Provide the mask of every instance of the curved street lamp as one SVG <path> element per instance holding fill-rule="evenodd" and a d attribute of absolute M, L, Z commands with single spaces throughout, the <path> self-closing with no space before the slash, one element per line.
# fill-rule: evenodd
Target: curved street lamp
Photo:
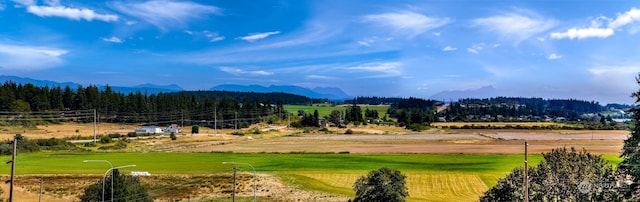
<path fill-rule="evenodd" d="M 106 201 L 104 199 L 105 188 L 104 183 L 105 185 L 106 177 L 107 173 L 115 169 L 122 168 L 130 167 L 134 167 L 137 165 L 127 165 L 123 166 L 113 167 L 113 165 L 110 161 L 106 160 L 84 160 L 82 161 L 86 163 L 89 162 L 99 162 L 108 163 L 110 167 L 105 173 L 103 177 L 102 186 L 102 202 Z M 114 182 L 114 178 L 113 173 L 112 171 L 111 184 L 111 201 L 113 201 L 114 195 L 114 188 L 113 190 Z"/>
<path fill-rule="evenodd" d="M 222 164 L 226 164 L 241 165 L 246 165 L 250 167 L 251 167 L 254 173 L 254 191 L 253 189 L 254 195 L 254 202 L 256 202 L 256 171 L 254 167 L 250 164 L 249 163 L 235 162 L 222 162 Z M 234 185 L 235 187 L 235 184 Z"/>

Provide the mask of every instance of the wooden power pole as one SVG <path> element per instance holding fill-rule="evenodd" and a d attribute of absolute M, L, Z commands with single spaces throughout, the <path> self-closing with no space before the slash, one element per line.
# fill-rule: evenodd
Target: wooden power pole
<path fill-rule="evenodd" d="M 523 181 L 524 187 L 524 201 L 527 202 L 529 201 L 528 188 L 528 144 L 525 140 L 524 145 L 525 149 L 524 164 L 524 177 Z"/>
<path fill-rule="evenodd" d="M 15 164 L 17 149 L 17 136 L 18 135 L 14 136 L 13 145 L 12 160 L 10 161 L 12 165 L 11 166 L 10 186 L 9 201 L 10 202 L 12 202 L 13 196 L 14 181 L 15 171 Z M 7 163 L 9 163 L 8 161 Z"/>

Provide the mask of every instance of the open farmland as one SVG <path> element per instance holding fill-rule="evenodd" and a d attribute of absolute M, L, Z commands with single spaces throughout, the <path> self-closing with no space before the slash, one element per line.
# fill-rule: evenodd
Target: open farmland
<path fill-rule="evenodd" d="M 513 168 L 522 165 L 523 140 L 529 141 L 530 163 L 540 162 L 540 153 L 559 147 L 585 148 L 592 153 L 603 154 L 610 162 L 617 163 L 622 141 L 628 136 L 628 131 L 542 130 L 452 130 L 432 129 L 421 133 L 417 133 L 387 126 L 370 125 L 350 128 L 357 134 L 343 135 L 345 129 L 329 128 L 329 132 L 313 131 L 304 134 L 299 130 L 266 125 L 255 125 L 250 128 L 265 129 L 259 134 L 251 133 L 252 129 L 242 129 L 246 136 L 229 135 L 235 130 L 219 130 L 217 135 L 207 128 L 201 128 L 201 134 L 179 134 L 177 140 L 156 137 L 149 139 L 132 141 L 122 152 L 42 152 L 19 155 L 17 160 L 18 188 L 19 196 L 31 199 L 37 195 L 37 176 L 45 176 L 45 200 L 50 201 L 63 201 L 76 200 L 82 187 L 95 182 L 106 169 L 103 163 L 81 163 L 86 159 L 109 159 L 116 165 L 137 164 L 135 168 L 125 168 L 122 172 L 139 171 L 151 172 L 152 176 L 143 178 L 142 182 L 150 188 L 151 194 L 161 200 L 193 198 L 229 202 L 231 177 L 231 166 L 220 164 L 224 161 L 250 162 L 258 171 L 258 196 L 261 201 L 344 201 L 354 194 L 351 186 L 356 179 L 370 171 L 382 167 L 396 168 L 406 175 L 410 196 L 408 201 L 473 201 Z M 28 130 L 29 138 L 68 137 L 64 134 L 79 130 L 83 138 L 92 137 L 92 124 L 53 124 L 46 127 Z M 245 202 L 252 197 L 251 168 L 241 167 L 239 195 Z M 118 132 L 122 134 L 138 126 L 130 125 L 99 125 L 99 134 Z M 9 173 L 10 166 L 0 167 L 0 172 Z M 9 160 L 9 156 L 2 156 L 0 160 Z"/>
<path fill-rule="evenodd" d="M 297 111 L 302 110 L 309 114 L 313 114 L 314 110 L 318 110 L 319 116 L 328 116 L 332 110 L 336 110 L 344 112 L 346 107 L 351 105 L 339 105 L 333 106 L 329 104 L 315 104 L 313 105 L 284 105 L 285 110 L 290 112 L 297 113 Z M 381 118 L 385 116 L 388 109 L 390 105 L 367 105 L 359 104 L 363 112 L 367 109 L 372 110 L 377 110 Z"/>

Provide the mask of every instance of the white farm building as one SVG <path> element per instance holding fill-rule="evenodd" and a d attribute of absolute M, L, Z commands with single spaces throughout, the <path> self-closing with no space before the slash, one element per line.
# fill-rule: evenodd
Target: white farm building
<path fill-rule="evenodd" d="M 135 129 L 135 132 L 138 133 L 163 133 L 163 129 L 155 126 L 144 126 L 141 128 Z"/>

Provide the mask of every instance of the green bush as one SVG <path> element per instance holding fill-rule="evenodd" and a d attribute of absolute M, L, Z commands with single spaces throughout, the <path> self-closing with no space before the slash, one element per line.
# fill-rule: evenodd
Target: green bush
<path fill-rule="evenodd" d="M 96 143 L 92 142 L 88 142 L 84 144 L 84 147 L 96 147 L 97 146 Z"/>
<path fill-rule="evenodd" d="M 135 132 L 130 132 L 126 134 L 128 135 L 126 136 L 131 137 L 137 137 L 137 133 Z"/>
<path fill-rule="evenodd" d="M 351 129 L 347 129 L 345 132 L 345 134 L 353 134 L 353 131 Z"/>
<path fill-rule="evenodd" d="M 122 135 L 118 133 L 114 133 L 107 135 L 111 138 L 118 138 L 122 137 Z"/>
<path fill-rule="evenodd" d="M 171 132 L 173 133 L 170 133 L 170 136 L 171 140 L 177 140 L 177 135 L 176 137 L 175 133 Z"/>
<path fill-rule="evenodd" d="M 239 131 L 234 131 L 236 132 L 232 132 L 231 134 L 237 136 L 244 136 L 245 134 Z"/>
<path fill-rule="evenodd" d="M 112 141 L 111 137 L 107 136 L 102 136 L 100 139 L 100 143 L 105 144 L 111 143 Z"/>

